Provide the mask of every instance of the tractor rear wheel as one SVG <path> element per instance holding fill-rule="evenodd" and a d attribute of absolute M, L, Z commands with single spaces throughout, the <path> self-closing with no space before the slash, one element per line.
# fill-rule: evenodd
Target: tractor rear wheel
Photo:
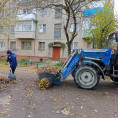
<path fill-rule="evenodd" d="M 94 71 L 96 70 L 89 66 L 84 66 L 82 67 L 81 67 L 76 71 L 75 76 L 75 80 L 78 86 L 85 89 L 91 89 L 95 87 L 98 83 L 100 78 L 99 77 L 96 71 Z"/>

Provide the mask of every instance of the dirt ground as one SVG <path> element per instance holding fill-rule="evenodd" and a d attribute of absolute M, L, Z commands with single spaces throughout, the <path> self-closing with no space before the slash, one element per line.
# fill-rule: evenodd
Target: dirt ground
<path fill-rule="evenodd" d="M 41 90 L 37 87 L 36 82 L 38 78 L 37 73 L 28 70 L 32 68 L 24 68 L 26 67 L 17 69 L 16 73 L 17 77 L 17 84 L 3 84 L 1 89 L 0 90 L 0 118 L 118 118 L 118 84 L 115 84 L 111 81 L 107 81 L 101 80 L 99 84 L 95 89 L 91 90 L 86 90 L 78 88 L 74 82 L 72 77 L 70 76 L 59 86 L 54 86 L 51 88 L 47 90 Z M 0 73 L 4 74 L 2 75 L 7 75 L 8 71 L 9 70 L 0 69 Z"/>

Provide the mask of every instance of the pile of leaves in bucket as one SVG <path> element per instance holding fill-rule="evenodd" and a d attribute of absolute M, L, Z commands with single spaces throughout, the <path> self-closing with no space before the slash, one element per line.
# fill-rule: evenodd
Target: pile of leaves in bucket
<path fill-rule="evenodd" d="M 42 73 L 56 74 L 59 70 L 58 69 L 58 68 L 54 66 L 51 66 L 47 67 L 42 67 L 37 70 L 37 72 L 39 76 L 39 81 L 38 79 L 37 83 L 39 87 L 39 88 L 44 90 L 48 88 L 49 88 L 49 87 L 51 83 L 50 82 L 50 77 L 49 79 L 47 75 L 46 77 L 46 74 L 43 76 L 45 77 L 40 77 Z"/>

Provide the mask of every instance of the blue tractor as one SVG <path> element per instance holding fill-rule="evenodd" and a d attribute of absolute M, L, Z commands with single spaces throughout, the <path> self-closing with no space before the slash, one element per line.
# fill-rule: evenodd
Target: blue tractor
<path fill-rule="evenodd" d="M 58 72 L 55 74 L 43 73 L 41 74 L 47 76 L 48 79 L 49 77 L 50 85 L 50 86 L 53 84 L 57 85 L 61 84 L 61 82 L 65 80 L 71 73 L 74 79 L 74 80 L 79 87 L 86 89 L 90 89 L 94 88 L 99 82 L 101 76 L 103 80 L 104 78 L 105 80 L 105 75 L 109 76 L 114 82 L 118 82 L 118 45 L 116 51 L 112 53 L 112 48 L 100 49 L 79 49 L 72 52 L 69 56 L 64 64 L 62 69 Z M 115 33 L 115 39 L 118 44 L 118 32 L 116 32 L 111 34 L 108 36 L 112 38 Z M 44 76 L 40 76 L 40 80 L 42 77 Z"/>

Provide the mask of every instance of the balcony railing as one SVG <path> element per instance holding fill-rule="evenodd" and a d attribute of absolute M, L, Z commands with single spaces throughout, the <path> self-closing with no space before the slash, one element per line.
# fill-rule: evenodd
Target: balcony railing
<path fill-rule="evenodd" d="M 20 31 L 16 31 L 15 34 L 15 38 L 22 39 L 35 39 L 35 32 L 31 31 L 26 31 L 22 32 Z"/>

